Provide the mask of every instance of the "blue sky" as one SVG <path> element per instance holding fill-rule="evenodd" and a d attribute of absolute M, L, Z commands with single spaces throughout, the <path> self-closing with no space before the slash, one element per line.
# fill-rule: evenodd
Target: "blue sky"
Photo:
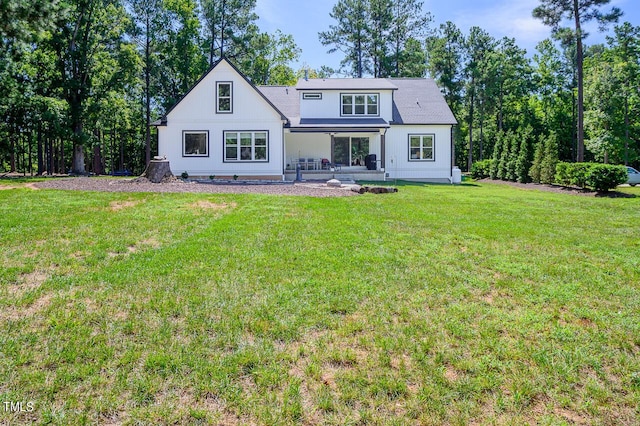
<path fill-rule="evenodd" d="M 433 27 L 450 20 L 467 35 L 471 26 L 479 26 L 496 38 L 506 36 L 515 38 L 518 45 L 526 49 L 529 55 L 534 54 L 536 43 L 550 36 L 550 29 L 531 16 L 532 10 L 539 4 L 539 0 L 424 0 L 424 9 L 434 16 Z M 305 64 L 315 69 L 325 64 L 337 69 L 342 56 L 340 52 L 327 54 L 328 47 L 322 46 L 318 40 L 318 32 L 327 30 L 334 21 L 329 15 L 336 1 L 331 0 L 257 0 L 257 13 L 260 17 L 259 24 L 261 30 L 271 33 L 279 29 L 286 34 L 292 34 L 297 44 L 302 50 L 300 62 L 294 66 L 298 68 Z M 621 22 L 628 21 L 635 26 L 640 25 L 640 7 L 637 0 L 612 0 L 607 7 L 616 6 L 622 9 L 624 13 Z M 587 29 L 591 32 L 586 44 L 604 42 L 605 35 L 598 32 L 596 26 L 592 24 Z"/>

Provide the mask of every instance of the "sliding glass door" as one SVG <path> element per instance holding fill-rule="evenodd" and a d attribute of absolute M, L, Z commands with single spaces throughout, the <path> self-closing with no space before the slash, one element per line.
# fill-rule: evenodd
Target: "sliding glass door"
<path fill-rule="evenodd" d="M 369 154 L 369 137 L 334 137 L 334 154 L 332 162 L 341 164 L 344 166 L 365 166 L 365 156 Z"/>

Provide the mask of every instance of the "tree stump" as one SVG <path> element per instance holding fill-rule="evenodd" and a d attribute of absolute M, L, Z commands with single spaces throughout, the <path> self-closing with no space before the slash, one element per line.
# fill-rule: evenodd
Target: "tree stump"
<path fill-rule="evenodd" d="M 169 162 L 166 158 L 162 157 L 154 157 L 149 163 L 145 171 L 142 176 L 147 178 L 150 181 L 154 183 L 159 183 L 166 179 L 174 176 L 171 171 Z"/>

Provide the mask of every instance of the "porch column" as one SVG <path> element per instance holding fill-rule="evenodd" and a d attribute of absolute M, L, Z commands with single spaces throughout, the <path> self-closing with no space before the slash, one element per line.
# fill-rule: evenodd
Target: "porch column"
<path fill-rule="evenodd" d="M 385 133 L 381 132 L 380 136 L 381 148 L 381 171 L 385 171 L 385 149 L 386 135 L 386 131 Z"/>
<path fill-rule="evenodd" d="M 336 134 L 332 133 L 330 135 L 330 152 L 331 156 L 330 160 L 332 164 L 333 163 L 335 162 L 334 159 L 335 141 L 335 135 Z"/>

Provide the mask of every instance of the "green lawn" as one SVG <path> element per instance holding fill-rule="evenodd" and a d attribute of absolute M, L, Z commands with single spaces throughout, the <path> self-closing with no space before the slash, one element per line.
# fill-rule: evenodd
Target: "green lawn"
<path fill-rule="evenodd" d="M 325 199 L 250 195 L 80 193 L 20 188 L 0 191 L 0 424 L 343 424 L 634 425 L 640 424 L 640 188 L 624 189 L 639 198 L 599 198 L 546 193 L 488 184 L 400 186 L 400 193 Z M 33 403 L 33 411 L 8 412 L 3 401 Z"/>

